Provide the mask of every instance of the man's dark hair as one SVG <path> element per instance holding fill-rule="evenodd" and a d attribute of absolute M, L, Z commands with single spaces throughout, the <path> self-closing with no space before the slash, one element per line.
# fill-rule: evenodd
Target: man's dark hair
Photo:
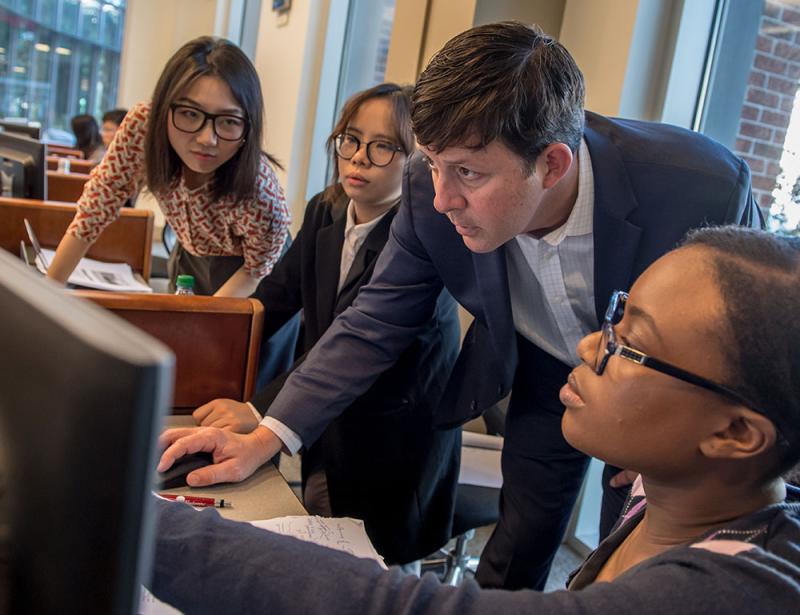
<path fill-rule="evenodd" d="M 414 131 L 420 144 L 437 152 L 454 145 L 480 148 L 498 139 L 532 166 L 541 152 L 551 143 L 565 143 L 575 153 L 582 139 L 584 119 L 584 79 L 574 60 L 563 46 L 536 27 L 516 22 L 502 22 L 472 28 L 451 39 L 431 60 L 416 82 L 412 102 L 412 119 Z"/>
<path fill-rule="evenodd" d="M 714 251 L 710 263 L 724 303 L 730 340 L 729 386 L 753 403 L 754 409 L 764 414 L 773 422 L 778 432 L 778 466 L 773 473 L 777 475 L 786 471 L 800 460 L 800 237 L 787 237 L 735 226 L 699 229 L 689 233 L 683 245 L 704 247 Z"/>
<path fill-rule="evenodd" d="M 117 108 L 119 109 L 113 109 L 105 112 L 102 117 L 102 122 L 112 122 L 117 126 L 121 125 L 122 122 L 127 113 L 127 109 Z"/>

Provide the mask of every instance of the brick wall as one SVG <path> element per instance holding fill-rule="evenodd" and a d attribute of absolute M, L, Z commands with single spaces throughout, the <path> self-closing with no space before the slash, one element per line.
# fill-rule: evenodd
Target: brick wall
<path fill-rule="evenodd" d="M 773 203 L 772 193 L 781 170 L 779 165 L 796 94 L 800 83 L 800 5 L 794 0 L 767 0 L 764 5 L 756 51 L 748 80 L 748 86 L 735 146 L 736 151 L 750 165 L 754 193 L 760 206 L 766 211 Z"/>

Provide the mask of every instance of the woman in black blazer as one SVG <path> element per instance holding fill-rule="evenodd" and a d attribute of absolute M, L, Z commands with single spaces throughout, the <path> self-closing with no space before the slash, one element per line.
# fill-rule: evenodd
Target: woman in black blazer
<path fill-rule="evenodd" d="M 435 430 L 431 419 L 459 349 L 459 328 L 455 302 L 444 292 L 430 321 L 393 367 L 384 374 L 312 443 L 303 442 L 302 472 L 305 504 L 310 513 L 363 518 L 369 536 L 388 563 L 405 564 L 433 552 L 448 540 L 458 471 L 460 436 L 459 430 Z M 335 163 L 332 185 L 309 201 L 301 230 L 289 250 L 253 295 L 265 304 L 265 336 L 269 336 L 302 309 L 304 316 L 303 354 L 291 369 L 300 364 L 337 315 L 354 301 L 360 288 L 370 280 L 377 258 L 385 244 L 399 202 L 403 165 L 415 146 L 409 118 L 410 91 L 393 84 L 383 84 L 354 95 L 345 105 L 327 144 Z M 244 432 L 252 430 L 259 422 L 251 406 L 230 400 L 215 400 L 194 411 L 198 423 Z M 251 404 L 264 415 L 287 377 L 289 371 L 253 397 Z"/>

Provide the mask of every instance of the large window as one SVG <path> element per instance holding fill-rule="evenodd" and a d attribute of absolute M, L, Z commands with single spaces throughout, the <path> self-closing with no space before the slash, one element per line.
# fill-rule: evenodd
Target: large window
<path fill-rule="evenodd" d="M 70 118 L 75 115 L 89 113 L 100 119 L 104 111 L 114 107 L 116 102 L 120 55 L 126 0 L 0 0 L 0 116 L 18 118 L 40 122 L 52 139 L 70 139 Z"/>
<path fill-rule="evenodd" d="M 320 92 L 335 92 L 335 96 L 326 95 L 320 96 L 316 114 L 306 190 L 307 199 L 324 188 L 330 177 L 330 161 L 323 143 L 333 127 L 336 118 L 345 101 L 356 92 L 381 83 L 384 79 L 389 44 L 394 16 L 395 0 L 332 0 L 330 6 L 323 65 L 320 80 Z"/>
<path fill-rule="evenodd" d="M 800 102 L 797 95 L 800 82 L 800 5 L 794 0 L 767 0 L 763 2 L 739 2 L 727 0 L 718 2 L 716 29 L 713 36 L 708 59 L 706 89 L 698 106 L 697 128 L 722 142 L 744 158 L 751 170 L 754 195 L 766 216 L 773 231 L 800 235 Z"/>

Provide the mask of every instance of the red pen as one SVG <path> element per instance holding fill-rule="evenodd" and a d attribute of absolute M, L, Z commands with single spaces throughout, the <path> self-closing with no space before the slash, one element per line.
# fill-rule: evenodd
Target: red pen
<path fill-rule="evenodd" d="M 215 507 L 220 508 L 231 507 L 232 503 L 223 499 L 218 499 L 210 497 L 206 497 L 165 493 L 158 493 L 159 497 L 180 502 L 183 502 L 198 507 Z"/>

